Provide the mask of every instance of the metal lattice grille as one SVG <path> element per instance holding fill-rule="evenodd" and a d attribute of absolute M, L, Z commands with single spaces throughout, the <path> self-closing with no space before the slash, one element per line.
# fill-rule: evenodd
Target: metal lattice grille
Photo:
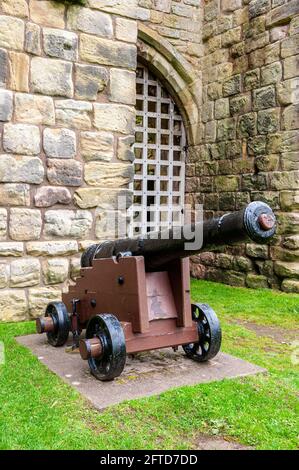
<path fill-rule="evenodd" d="M 134 194 L 132 228 L 132 234 L 138 234 L 169 227 L 183 222 L 184 191 L 185 173 L 185 132 L 182 118 L 172 98 L 157 79 L 152 75 L 146 67 L 139 65 L 137 69 L 136 86 L 137 90 L 136 111 L 136 128 L 134 149 L 135 157 Z"/>

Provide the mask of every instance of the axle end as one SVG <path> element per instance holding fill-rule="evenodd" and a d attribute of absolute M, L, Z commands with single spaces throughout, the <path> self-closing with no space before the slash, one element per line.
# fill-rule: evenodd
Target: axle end
<path fill-rule="evenodd" d="M 41 317 L 36 319 L 36 330 L 38 334 L 46 333 L 54 331 L 55 327 L 52 317 Z"/>
<path fill-rule="evenodd" d="M 88 339 L 81 339 L 79 342 L 79 350 L 81 357 L 83 360 L 87 360 L 93 358 L 98 358 L 102 355 L 103 349 L 102 344 L 99 338 L 95 337 L 94 338 Z"/>

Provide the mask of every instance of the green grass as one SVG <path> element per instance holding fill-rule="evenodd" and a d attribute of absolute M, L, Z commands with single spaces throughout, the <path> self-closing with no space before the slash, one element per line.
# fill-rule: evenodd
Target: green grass
<path fill-rule="evenodd" d="M 297 445 L 299 407 L 298 402 L 298 367 L 291 363 L 292 344 L 283 344 L 265 336 L 258 336 L 237 320 L 281 328 L 287 338 L 289 329 L 298 330 L 299 296 L 283 294 L 264 290 L 258 291 L 231 287 L 203 281 L 192 281 L 193 300 L 209 303 L 219 314 L 223 330 L 223 350 L 269 369 L 267 374 L 176 389 L 157 396 L 133 401 L 109 408 L 104 413 L 98 413 L 74 390 L 49 371 L 26 349 L 15 342 L 14 336 L 34 332 L 34 324 L 30 322 L 19 324 L 0 324 L 0 340 L 5 342 L 6 364 L 0 367 L 0 449 L 7 449 L 174 449 L 191 449 L 195 447 L 201 433 L 223 436 L 260 449 L 295 449 Z"/>

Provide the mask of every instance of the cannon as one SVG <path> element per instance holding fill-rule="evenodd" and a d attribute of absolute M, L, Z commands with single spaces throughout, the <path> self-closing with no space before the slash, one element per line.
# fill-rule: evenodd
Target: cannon
<path fill-rule="evenodd" d="M 208 304 L 191 304 L 190 293 L 189 257 L 204 250 L 212 251 L 224 244 L 250 239 L 258 243 L 267 243 L 275 233 L 276 225 L 275 217 L 270 207 L 262 202 L 252 202 L 240 211 L 225 214 L 219 217 L 188 226 L 174 228 L 166 232 L 150 233 L 143 236 L 102 242 L 91 246 L 81 256 L 81 273 L 74 286 L 70 286 L 68 293 L 62 294 L 62 302 L 50 302 L 43 317 L 36 320 L 37 333 L 46 333 L 50 344 L 57 347 L 65 344 L 71 331 L 73 335 L 73 347 L 79 347 L 81 358 L 87 360 L 92 374 L 98 379 L 104 381 L 111 380 L 120 375 L 124 368 L 127 355 L 150 350 L 171 347 L 176 349 L 181 346 L 188 357 L 200 363 L 216 357 L 221 345 L 221 328 L 216 313 Z M 190 245 L 201 235 L 201 244 L 194 249 Z M 84 339 L 81 333 L 86 329 Z"/>

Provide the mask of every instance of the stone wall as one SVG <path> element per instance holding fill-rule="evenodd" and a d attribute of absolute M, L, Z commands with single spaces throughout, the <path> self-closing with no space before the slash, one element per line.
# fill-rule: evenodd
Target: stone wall
<path fill-rule="evenodd" d="M 203 203 L 208 217 L 221 212 L 239 209 L 252 200 L 262 200 L 270 204 L 276 212 L 279 223 L 277 235 L 270 246 L 258 246 L 253 243 L 230 246 L 218 253 L 204 253 L 194 259 L 193 273 L 196 277 L 215 280 L 239 286 L 280 288 L 288 292 L 299 292 L 299 213 L 299 140 L 298 136 L 299 118 L 299 0 L 205 0 L 203 33 L 204 55 L 200 62 L 203 84 L 202 129 L 202 145 L 190 154 L 187 170 L 187 189 L 189 202 Z"/>
<path fill-rule="evenodd" d="M 86 0 L 85 6 L 70 6 L 65 2 L 37 0 L 0 0 L 0 321 L 24 320 L 40 315 L 48 301 L 59 298 L 61 292 L 78 275 L 80 254 L 89 244 L 106 238 L 105 222 L 119 195 L 125 195 L 129 206 L 132 194 L 128 188 L 133 176 L 133 151 L 135 116 L 135 74 L 138 44 L 139 52 L 169 84 L 181 106 L 189 139 L 186 186 L 186 201 L 192 203 L 204 203 L 207 216 L 239 208 L 251 200 L 261 199 L 271 203 L 279 218 L 279 231 L 271 247 L 236 245 L 216 254 L 205 253 L 193 261 L 193 274 L 198 277 L 218 280 L 241 286 L 281 287 L 286 291 L 298 291 L 298 144 L 298 1 L 268 0 Z M 137 25 L 141 39 L 137 42 Z"/>
<path fill-rule="evenodd" d="M 107 204 L 115 205 L 118 194 L 132 195 L 127 188 L 133 174 L 131 145 L 134 139 L 135 111 L 135 82 L 137 27 L 137 1 L 88 0 L 85 8 L 48 1 L 0 0 L 0 317 L 0 321 L 23 320 L 40 315 L 48 300 L 59 299 L 61 291 L 78 272 L 80 253 L 90 242 L 104 238 L 105 210 Z"/>
<path fill-rule="evenodd" d="M 139 18 L 166 39 L 195 67 L 195 71 L 198 72 L 198 64 L 199 58 L 203 55 L 202 32 L 203 8 L 203 4 L 202 0 L 138 0 L 138 4 L 142 10 L 142 13 L 139 13 Z"/>

